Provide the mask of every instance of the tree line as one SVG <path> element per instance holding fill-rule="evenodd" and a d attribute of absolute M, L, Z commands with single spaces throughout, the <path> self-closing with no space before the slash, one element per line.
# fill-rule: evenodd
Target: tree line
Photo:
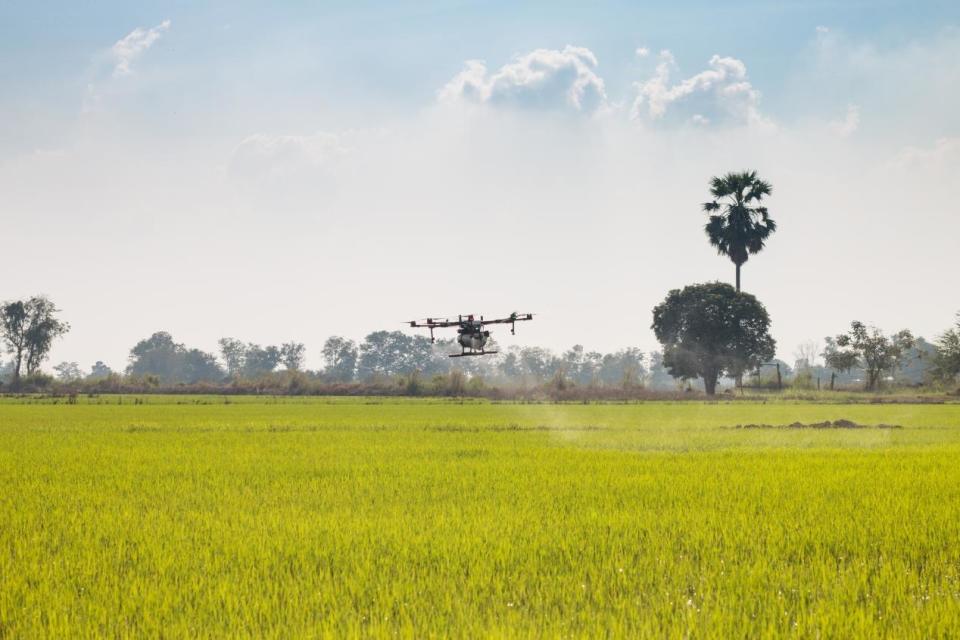
<path fill-rule="evenodd" d="M 772 194 L 772 186 L 750 170 L 710 179 L 711 200 L 700 206 L 709 216 L 703 228 L 711 246 L 735 265 L 735 286 L 719 282 L 697 283 L 673 290 L 653 310 L 652 328 L 662 348 L 649 354 L 633 347 L 610 353 L 587 351 L 579 344 L 560 354 L 537 347 L 512 347 L 495 356 L 463 359 L 454 363 L 446 355 L 457 347 L 452 339 L 432 342 L 425 337 L 394 331 L 375 331 L 359 342 L 339 336 L 329 337 L 322 346 L 323 369 L 304 371 L 305 345 L 297 341 L 265 346 L 228 337 L 218 341 L 218 355 L 177 343 L 169 333 L 160 330 L 132 347 L 125 370 L 117 373 L 98 361 L 85 376 L 76 362 L 63 362 L 53 368 L 62 382 L 128 378 L 156 385 L 212 383 L 221 384 L 272 377 L 281 369 L 286 375 L 332 383 L 377 382 L 403 377 L 413 390 L 423 378 L 451 376 L 477 384 L 537 385 L 634 388 L 639 387 L 668 388 L 696 383 L 712 396 L 722 381 L 738 381 L 770 364 L 776 366 L 779 385 L 784 372 L 798 385 L 828 372 L 832 389 L 838 378 L 859 380 L 867 390 L 875 390 L 889 380 L 906 379 L 954 383 L 960 375 L 960 318 L 931 345 L 904 329 L 891 335 L 855 320 L 848 331 L 826 338 L 824 351 L 803 347 L 794 372 L 774 359 L 776 343 L 770 332 L 771 320 L 762 302 L 741 288 L 741 271 L 751 255 L 759 254 L 778 227 L 763 201 Z M 41 379 L 40 369 L 55 339 L 70 330 L 69 324 L 59 319 L 57 306 L 43 295 L 5 303 L 0 308 L 0 332 L 11 359 L 2 372 L 13 389 L 20 387 L 23 376 Z M 817 355 L 823 358 L 824 368 L 814 364 Z"/>
<path fill-rule="evenodd" d="M 654 311 L 654 325 L 665 349 L 646 353 L 635 346 L 608 353 L 588 350 L 579 344 L 559 353 L 540 347 L 510 347 L 491 357 L 451 359 L 447 355 L 457 349 L 453 339 L 431 342 L 427 337 L 395 331 L 374 331 L 358 342 L 342 336 L 331 336 L 322 344 L 322 367 L 311 370 L 304 367 L 306 346 L 294 341 L 265 346 L 230 337 L 219 339 L 217 354 L 186 346 L 164 330 L 155 333 L 132 346 L 125 369 L 115 371 L 99 360 L 85 371 L 75 362 L 63 362 L 53 367 L 57 380 L 64 384 L 109 382 L 115 388 L 129 383 L 141 387 L 207 384 L 213 387 L 255 381 L 273 388 L 294 376 L 321 384 L 390 383 L 398 380 L 427 389 L 431 380 L 459 376 L 458 384 L 479 386 L 626 389 L 674 390 L 696 386 L 712 393 L 721 377 L 729 384 L 738 376 L 758 370 L 749 361 L 737 360 L 737 349 L 772 356 L 764 322 L 752 325 L 754 331 L 725 337 L 717 335 L 718 300 L 732 299 L 749 310 L 734 313 L 759 313 L 750 294 L 736 294 L 729 285 L 714 283 L 673 292 Z M 815 376 L 848 385 L 862 381 L 867 389 L 875 389 L 891 376 L 899 382 L 954 381 L 960 373 L 960 313 L 955 327 L 946 331 L 934 345 L 914 338 L 907 330 L 888 336 L 876 329 L 854 321 L 849 332 L 827 339 L 823 352 L 802 349 L 793 368 L 781 362 L 784 380 L 801 388 Z M 52 302 L 40 296 L 0 306 L 0 330 L 11 358 L 0 367 L 0 380 L 13 390 L 23 381 L 44 381 L 39 369 L 55 339 L 70 329 Z M 687 314 L 681 330 L 672 314 Z M 700 369 L 704 364 L 713 367 L 704 379 Z M 818 354 L 825 360 L 822 366 L 812 361 Z"/>
<path fill-rule="evenodd" d="M 587 351 L 579 344 L 560 354 L 538 347 L 511 347 L 494 356 L 453 360 L 447 356 L 457 347 L 453 340 L 438 340 L 433 344 L 427 337 L 395 331 L 374 331 L 359 342 L 340 336 L 331 336 L 322 346 L 323 367 L 313 370 L 304 368 L 305 344 L 296 342 L 264 346 L 231 338 L 220 338 L 218 355 L 178 343 L 168 332 L 160 331 L 140 341 L 131 349 L 126 369 L 115 373 L 100 361 L 85 376 L 76 363 L 63 363 L 55 368 L 61 381 L 97 380 L 113 376 L 152 381 L 161 385 L 208 383 L 220 384 L 264 379 L 276 374 L 301 374 L 309 379 L 331 383 L 383 381 L 412 376 L 428 379 L 460 372 L 469 379 L 481 379 L 490 384 L 538 385 L 557 378 L 559 384 L 620 387 L 639 386 L 651 382 L 667 383 L 672 379 L 664 372 L 659 354 L 648 354 L 635 347 L 609 353 Z"/>

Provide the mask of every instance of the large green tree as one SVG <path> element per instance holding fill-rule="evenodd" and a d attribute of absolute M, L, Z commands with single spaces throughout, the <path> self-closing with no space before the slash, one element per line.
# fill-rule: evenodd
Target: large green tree
<path fill-rule="evenodd" d="M 717 282 L 691 285 L 681 290 L 671 290 L 665 300 L 653 310 L 653 329 L 663 348 L 663 363 L 672 376 L 683 379 L 702 378 L 707 395 L 714 395 L 718 378 L 722 375 L 735 377 L 773 358 L 775 353 L 775 341 L 769 334 L 770 318 L 764 306 L 753 295 L 737 292 L 728 284 Z"/>
<path fill-rule="evenodd" d="M 710 190 L 713 200 L 702 205 L 704 211 L 711 214 L 705 228 L 707 236 L 720 255 L 726 255 L 736 266 L 736 291 L 741 291 L 741 268 L 751 255 L 762 251 L 769 236 L 777 229 L 775 221 L 769 217 L 767 208 L 761 205 L 762 198 L 771 194 L 772 188 L 770 184 L 758 178 L 756 171 L 745 171 L 712 178 Z"/>

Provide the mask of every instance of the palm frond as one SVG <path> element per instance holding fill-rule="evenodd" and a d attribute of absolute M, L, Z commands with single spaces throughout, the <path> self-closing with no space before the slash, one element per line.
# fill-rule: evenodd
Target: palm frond
<path fill-rule="evenodd" d="M 704 211 L 712 214 L 704 228 L 711 245 L 717 248 L 718 253 L 727 256 L 736 264 L 744 264 L 751 255 L 764 249 L 766 240 L 777 230 L 776 222 L 770 218 L 768 209 L 764 206 L 751 207 L 750 203 L 758 203 L 772 192 L 772 187 L 768 182 L 758 179 L 756 170 L 729 173 L 711 178 L 710 191 L 715 200 L 701 205 Z"/>

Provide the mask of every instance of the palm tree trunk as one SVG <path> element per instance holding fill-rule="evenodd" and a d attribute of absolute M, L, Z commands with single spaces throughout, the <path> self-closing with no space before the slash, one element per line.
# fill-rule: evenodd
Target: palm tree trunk
<path fill-rule="evenodd" d="M 736 291 L 739 293 L 741 290 L 741 264 L 737 263 L 736 265 Z"/>

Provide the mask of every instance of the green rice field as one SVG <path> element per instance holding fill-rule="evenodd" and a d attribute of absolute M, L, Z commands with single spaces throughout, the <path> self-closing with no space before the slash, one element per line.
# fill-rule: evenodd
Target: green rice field
<path fill-rule="evenodd" d="M 189 638 L 434 637 L 867 638 L 960 638 L 960 404 L 749 403 L 518 404 L 444 400 L 152 397 L 0 400 L 0 638 L 141 637 Z M 777 428 L 839 419 L 851 420 L 867 428 Z M 773 428 L 735 428 L 760 423 Z"/>

